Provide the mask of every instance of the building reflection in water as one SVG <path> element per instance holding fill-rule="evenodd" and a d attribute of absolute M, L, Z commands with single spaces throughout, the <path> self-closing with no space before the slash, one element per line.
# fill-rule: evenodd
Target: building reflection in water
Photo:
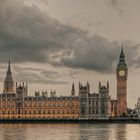
<path fill-rule="evenodd" d="M 26 131 L 24 128 L 23 130 L 20 124 L 13 124 L 15 125 L 11 124 L 0 124 L 0 128 L 2 128 L 0 130 L 1 140 L 25 140 L 25 135 Z"/>
<path fill-rule="evenodd" d="M 110 126 L 109 124 L 81 124 L 80 127 L 79 131 L 80 135 L 79 140 L 94 140 L 99 139 L 99 140 L 103 138 L 103 140 L 108 140 L 109 138 L 110 130 L 109 132 Z"/>
<path fill-rule="evenodd" d="M 75 140 L 79 139 L 79 133 L 78 135 L 79 128 L 79 124 L 0 124 L 0 140 L 51 140 L 49 139 L 56 140 L 54 139 L 59 140 Z"/>
<path fill-rule="evenodd" d="M 140 133 L 140 128 L 139 124 L 0 124 L 0 140 L 139 140 L 139 135 L 140 137 L 139 131 Z"/>
<path fill-rule="evenodd" d="M 126 140 L 127 136 L 126 137 L 127 133 L 126 131 L 127 125 L 128 124 L 117 124 L 113 127 L 115 127 L 115 129 L 113 129 L 114 133 L 114 138 L 115 136 L 116 140 Z"/>

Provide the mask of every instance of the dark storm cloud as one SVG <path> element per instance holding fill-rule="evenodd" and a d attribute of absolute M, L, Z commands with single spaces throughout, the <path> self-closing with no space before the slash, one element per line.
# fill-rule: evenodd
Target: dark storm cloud
<path fill-rule="evenodd" d="M 89 33 L 77 27 L 71 25 L 63 24 L 56 20 L 50 17 L 46 11 L 40 9 L 37 4 L 32 6 L 25 4 L 25 0 L 5 0 L 0 2 L 0 62 L 7 62 L 8 58 L 11 58 L 13 62 L 36 62 L 49 63 L 55 66 L 63 66 L 75 68 L 88 69 L 97 71 L 103 73 L 112 71 L 112 67 L 114 63 L 118 58 L 120 51 L 120 45 L 116 42 L 110 42 L 104 38 L 97 35 L 89 35 Z M 130 47 L 134 45 L 133 44 L 126 46 L 127 59 L 130 60 L 130 65 L 137 63 L 138 67 L 140 65 L 137 60 L 139 59 L 137 54 L 138 46 Z M 41 78 L 32 74 L 31 78 L 36 77 L 37 80 Z M 46 75 L 46 72 L 42 72 L 42 75 Z M 133 55 L 137 58 L 134 60 Z M 47 72 L 47 76 L 49 75 Z M 115 6 L 115 0 L 114 3 Z"/>
<path fill-rule="evenodd" d="M 74 40 L 80 35 L 79 31 L 74 28 L 70 26 L 64 25 L 58 22 L 58 21 L 51 18 L 44 12 L 39 9 L 39 7 L 29 6 L 25 4 L 24 5 L 24 1 L 12 0 L 7 0 L 3 2 L 0 2 L 0 54 L 1 58 L 0 61 L 5 61 L 7 57 L 7 56 L 11 58 L 15 61 L 31 61 L 44 62 L 48 59 L 48 55 L 55 51 L 59 51 L 60 49 L 64 49 L 68 47 L 67 44 L 71 44 L 69 39 Z"/>
<path fill-rule="evenodd" d="M 76 78 L 76 74 L 80 72 L 76 72 L 72 70 L 70 71 L 62 72 L 50 70 L 48 70 L 41 68 L 34 68 L 26 66 L 26 67 L 19 66 L 19 64 L 11 64 L 12 76 L 14 80 L 14 81 L 21 82 L 36 83 L 48 84 L 55 85 L 62 84 L 66 84 L 70 83 L 65 79 L 70 78 L 76 79 L 74 78 Z M 3 64 L 0 64 L 0 82 L 3 82 L 6 76 L 7 69 L 8 67 L 8 63 L 7 65 Z"/>
<path fill-rule="evenodd" d="M 29 68 L 25 67 L 27 68 L 25 68 L 17 66 L 13 66 L 13 70 L 16 76 L 15 77 L 16 80 L 19 81 L 28 81 L 30 83 L 38 83 L 47 84 L 45 83 L 50 84 L 65 84 L 69 83 L 63 80 L 61 80 L 59 79 L 63 77 L 63 74 L 59 72 L 52 71 L 36 68 L 27 67 Z"/>
<path fill-rule="evenodd" d="M 14 66 L 16 65 L 12 66 L 11 68 L 13 72 L 13 78 L 14 80 L 19 82 L 20 80 L 20 82 L 24 81 L 30 83 L 34 83 L 51 84 L 67 84 L 69 83 L 64 80 L 60 80 L 63 76 L 64 78 L 64 74 L 59 72 L 46 70 L 37 68 L 26 67 L 26 68 L 18 66 Z M 1 82 L 5 80 L 3 79 L 7 76 L 6 75 L 7 66 L 4 65 L 0 65 L 1 69 L 0 70 L 1 75 L 0 76 Z"/>
<path fill-rule="evenodd" d="M 116 66 L 118 62 L 121 49 L 121 45 L 116 42 L 111 43 L 101 37 L 95 36 L 91 39 L 87 41 L 89 43 L 85 44 L 81 44 L 81 46 L 74 48 L 72 52 L 72 57 L 68 57 L 64 55 L 62 55 L 60 60 L 59 63 L 53 63 L 56 65 L 58 64 L 70 67 L 76 68 L 80 68 L 84 69 L 93 70 L 102 73 L 111 73 L 112 71 Z M 126 42 L 125 45 L 124 50 L 126 55 L 126 59 L 127 63 L 130 67 L 136 65 L 140 66 L 139 60 L 138 62 L 139 57 L 138 53 L 139 45 L 134 45 L 130 42 Z"/>

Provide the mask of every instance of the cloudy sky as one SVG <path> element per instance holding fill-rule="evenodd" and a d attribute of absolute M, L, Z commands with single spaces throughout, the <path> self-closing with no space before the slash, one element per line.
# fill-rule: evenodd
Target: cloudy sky
<path fill-rule="evenodd" d="M 140 88 L 139 86 L 140 78 L 140 15 L 139 0 L 62 0 L 0 0 L 0 71 L 1 73 L 0 78 L 1 92 L 3 88 L 3 82 L 6 72 L 8 59 L 10 58 L 12 62 L 13 79 L 19 82 L 24 81 L 29 83 L 29 94 L 33 94 L 35 90 L 56 90 L 58 95 L 70 95 L 71 85 L 73 81 L 77 86 L 79 81 L 83 82 L 84 85 L 87 81 L 91 83 L 91 88 L 92 92 L 98 92 L 98 82 L 101 81 L 104 85 L 108 80 L 110 83 L 110 93 L 112 98 L 116 98 L 116 82 L 115 71 L 119 56 L 122 42 L 123 42 L 126 59 L 129 68 L 128 83 L 128 106 L 133 108 L 140 93 Z"/>

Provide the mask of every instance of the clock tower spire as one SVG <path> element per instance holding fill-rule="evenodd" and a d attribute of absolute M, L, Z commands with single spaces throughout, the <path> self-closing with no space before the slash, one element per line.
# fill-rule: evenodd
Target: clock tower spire
<path fill-rule="evenodd" d="M 123 45 L 122 44 L 121 54 L 120 52 L 119 62 L 116 69 L 117 86 L 117 116 L 123 115 L 122 114 L 127 112 L 127 80 L 128 70 L 127 65 L 125 61 L 125 57 L 123 49 Z"/>

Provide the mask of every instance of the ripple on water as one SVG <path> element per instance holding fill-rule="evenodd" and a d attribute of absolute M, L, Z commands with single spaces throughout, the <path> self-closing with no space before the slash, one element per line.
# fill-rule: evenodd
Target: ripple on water
<path fill-rule="evenodd" d="M 0 140 L 140 140 L 140 125 L 138 124 L 0 124 Z"/>

